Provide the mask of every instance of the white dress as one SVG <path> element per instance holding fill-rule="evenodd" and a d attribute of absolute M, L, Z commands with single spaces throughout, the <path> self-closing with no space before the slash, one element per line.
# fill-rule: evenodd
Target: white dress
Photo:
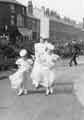
<path fill-rule="evenodd" d="M 38 84 L 39 82 L 42 78 L 41 71 L 42 71 L 42 67 L 41 60 L 45 52 L 46 48 L 45 44 L 40 43 L 36 43 L 35 46 L 35 57 L 36 59 L 35 60 L 31 74 L 31 78 L 34 85 Z"/>
<path fill-rule="evenodd" d="M 55 73 L 55 65 L 57 60 L 59 56 L 55 55 L 54 54 L 50 55 L 46 53 L 45 52 L 44 59 L 44 60 L 42 64 L 42 68 L 40 69 L 42 69 L 41 74 L 43 76 L 39 83 L 41 85 L 44 87 L 52 87 L 50 86 L 54 85 L 55 77 L 56 76 Z"/>
<path fill-rule="evenodd" d="M 32 60 L 30 59 L 25 60 L 21 58 L 17 60 L 16 63 L 18 66 L 18 67 L 17 71 L 13 74 L 9 76 L 9 79 L 11 83 L 11 87 L 14 89 L 18 89 L 22 83 L 23 83 L 26 78 L 27 80 L 29 70 L 30 70 L 32 64 Z"/>

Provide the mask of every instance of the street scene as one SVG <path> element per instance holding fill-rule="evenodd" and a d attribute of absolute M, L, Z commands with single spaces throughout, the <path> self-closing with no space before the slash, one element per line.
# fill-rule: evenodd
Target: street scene
<path fill-rule="evenodd" d="M 0 120 L 84 120 L 84 60 L 84 12 L 83 14 L 84 8 L 84 4 L 83 0 L 69 0 L 71 1 L 63 0 L 53 0 L 55 1 L 47 0 L 0 0 Z"/>
<path fill-rule="evenodd" d="M 63 62 L 62 61 L 61 66 L 59 62 L 58 61 L 56 68 L 56 79 L 55 83 L 56 83 L 54 87 L 54 91 L 52 95 L 47 96 L 46 97 L 44 88 L 39 88 L 41 89 L 37 90 L 33 87 L 31 83 L 32 83 L 30 79 L 27 81 L 28 95 L 18 96 L 11 90 L 10 83 L 10 82 L 7 77 L 9 77 L 7 76 L 13 72 L 14 71 L 1 72 L 0 88 L 0 119 L 5 120 L 19 120 L 17 119 L 24 120 L 52 120 L 50 119 L 57 120 L 68 120 L 66 119 L 73 120 L 83 120 L 84 118 L 84 108 L 80 102 L 79 102 L 78 98 L 75 94 L 74 86 L 76 79 L 78 79 L 81 74 L 83 74 L 84 68 L 84 64 L 82 63 L 81 62 L 83 59 L 84 58 L 80 58 L 80 64 L 76 67 L 74 66 L 70 68 L 68 65 Z M 2 77 L 4 76 L 5 78 Z"/>

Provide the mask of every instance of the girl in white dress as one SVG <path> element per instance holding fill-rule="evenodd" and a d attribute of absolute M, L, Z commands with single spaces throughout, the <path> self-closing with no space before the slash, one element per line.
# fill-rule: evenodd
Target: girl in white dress
<path fill-rule="evenodd" d="M 53 87 L 52 86 L 54 85 L 55 77 L 55 66 L 56 62 L 59 57 L 59 56 L 54 54 L 53 52 L 54 46 L 51 44 L 49 44 L 49 45 L 46 52 L 45 53 L 43 57 L 42 63 L 41 66 L 42 64 L 41 69 L 42 69 L 41 74 L 43 76 L 40 82 L 39 83 L 40 85 L 46 88 L 46 95 L 54 93 L 53 92 Z"/>
<path fill-rule="evenodd" d="M 20 57 L 21 58 L 17 59 L 16 63 L 18 67 L 17 71 L 13 74 L 9 76 L 9 79 L 11 83 L 11 87 L 16 90 L 17 94 L 17 95 L 21 95 L 24 94 L 22 93 L 27 94 L 27 89 L 24 89 L 24 82 L 27 78 L 28 80 L 28 73 L 31 68 L 32 62 L 33 64 L 32 60 L 27 58 L 27 51 L 24 49 L 23 48 L 20 52 Z"/>

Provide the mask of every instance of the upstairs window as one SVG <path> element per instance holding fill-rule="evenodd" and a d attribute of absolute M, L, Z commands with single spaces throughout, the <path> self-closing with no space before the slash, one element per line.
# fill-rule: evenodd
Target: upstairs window
<path fill-rule="evenodd" d="M 21 14 L 18 14 L 17 17 L 17 25 L 18 27 L 23 26 L 24 26 L 24 20 Z"/>
<path fill-rule="evenodd" d="M 11 15 L 11 25 L 14 25 L 15 23 L 15 16 Z"/>
<path fill-rule="evenodd" d="M 10 8 L 11 12 L 14 13 L 15 11 L 15 6 L 12 4 L 11 3 Z"/>
<path fill-rule="evenodd" d="M 23 6 L 22 11 L 23 16 L 25 14 L 25 10 Z"/>

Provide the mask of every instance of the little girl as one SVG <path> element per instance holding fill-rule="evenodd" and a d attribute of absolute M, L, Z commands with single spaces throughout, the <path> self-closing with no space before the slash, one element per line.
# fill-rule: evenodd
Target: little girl
<path fill-rule="evenodd" d="M 46 95 L 52 94 L 53 92 L 53 87 L 55 80 L 56 73 L 55 72 L 55 66 L 56 62 L 59 57 L 60 56 L 56 55 L 53 53 L 54 47 L 52 44 L 51 47 L 50 45 L 46 52 L 43 59 L 45 60 L 42 64 L 42 68 L 43 72 L 42 70 L 43 77 L 44 76 L 42 81 L 40 81 L 40 85 L 44 86 L 46 89 Z"/>
<path fill-rule="evenodd" d="M 28 79 L 28 73 L 30 70 L 33 63 L 33 61 L 32 60 L 27 58 L 27 51 L 24 49 L 23 48 L 20 52 L 20 58 L 16 60 L 16 63 L 18 67 L 17 71 L 13 74 L 9 76 L 9 80 L 11 81 L 11 87 L 16 90 L 17 95 L 19 95 L 19 96 L 23 94 L 27 94 L 27 89 L 24 89 L 24 81 Z"/>

